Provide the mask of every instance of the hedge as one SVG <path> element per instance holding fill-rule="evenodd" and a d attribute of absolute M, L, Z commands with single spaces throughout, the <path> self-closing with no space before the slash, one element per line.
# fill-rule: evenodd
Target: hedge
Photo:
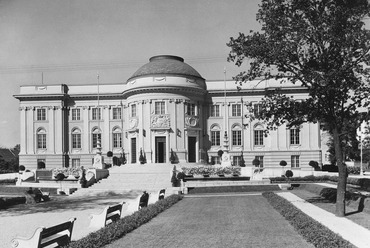
<path fill-rule="evenodd" d="M 72 241 L 69 245 L 64 247 L 73 248 L 99 248 L 109 244 L 116 240 L 120 239 L 128 233 L 134 230 L 144 224 L 148 222 L 153 218 L 179 201 L 184 197 L 177 195 L 172 195 L 162 200 L 160 200 L 153 204 L 148 205 L 148 207 L 140 209 L 140 210 L 133 213 L 132 215 L 126 216 L 119 220 L 111 224 L 104 228 L 102 228 L 95 232 L 90 233 L 89 235 L 81 239 L 76 241 Z"/>
<path fill-rule="evenodd" d="M 273 207 L 276 210 L 289 222 L 306 241 L 312 244 L 316 247 L 323 248 L 335 248 L 339 247 L 343 248 L 347 247 L 352 248 L 356 247 L 349 242 L 323 225 L 307 215 L 297 208 L 287 200 L 279 196 L 272 192 L 265 192 L 261 195 L 263 195 Z"/>

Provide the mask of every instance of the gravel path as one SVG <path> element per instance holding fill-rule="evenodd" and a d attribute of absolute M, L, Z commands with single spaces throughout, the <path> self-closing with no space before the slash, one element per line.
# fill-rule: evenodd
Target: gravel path
<path fill-rule="evenodd" d="M 128 234 L 124 237 L 109 245 L 105 248 L 126 247 L 145 248 L 154 247 L 158 248 L 171 247 L 193 248 L 206 247 L 220 248 L 229 247 L 278 247 L 293 248 L 302 247 L 309 248 L 313 246 L 305 241 L 283 217 L 270 206 L 266 199 L 259 194 L 237 194 L 233 195 L 226 195 L 194 197 L 189 195 L 169 209 L 159 215 L 148 223 Z"/>

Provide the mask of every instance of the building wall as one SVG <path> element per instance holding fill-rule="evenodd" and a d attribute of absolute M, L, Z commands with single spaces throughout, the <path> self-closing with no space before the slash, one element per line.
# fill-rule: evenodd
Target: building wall
<path fill-rule="evenodd" d="M 20 123 L 21 143 L 20 163 L 29 169 L 36 168 L 38 160 L 45 160 L 47 168 L 71 166 L 73 160 L 79 160 L 82 166 L 90 167 L 96 151 L 92 146 L 92 131 L 96 128 L 101 130 L 102 138 L 101 142 L 103 155 L 112 150 L 114 157 L 120 157 L 124 151 L 128 163 L 132 163 L 132 153 L 131 140 L 136 137 L 136 163 L 139 163 L 140 149 L 144 153 L 148 163 L 156 163 L 156 155 L 159 149 L 156 145 L 156 137 L 164 137 L 165 143 L 163 162 L 169 162 L 171 149 L 176 155 L 180 163 L 189 162 L 189 141 L 195 138 L 195 162 L 212 161 L 212 157 L 217 157 L 217 151 L 224 149 L 224 132 L 228 134 L 230 156 L 240 157 L 242 153 L 246 166 L 252 166 L 252 160 L 257 156 L 263 156 L 264 167 L 278 167 L 281 160 L 286 160 L 289 168 L 292 156 L 299 156 L 299 167 L 303 169 L 310 168 L 308 164 L 311 160 L 321 162 L 321 134 L 318 124 L 306 123 L 300 126 L 299 144 L 290 145 L 290 130 L 284 125 L 273 131 L 263 138 L 263 145 L 255 146 L 254 141 L 254 130 L 259 126 L 264 127 L 264 123 L 256 120 L 251 121 L 244 117 L 252 111 L 251 107 L 261 99 L 265 85 L 261 91 L 254 89 L 236 91 L 235 85 L 228 81 L 223 88 L 224 82 L 207 82 L 208 93 L 196 92 L 198 85 L 195 80 L 189 80 L 183 77 L 167 77 L 163 79 L 150 78 L 138 79 L 126 84 L 102 86 L 98 102 L 96 85 L 72 86 L 22 86 L 20 92 L 16 97 L 20 100 Z M 43 128 L 47 135 L 46 149 L 37 149 L 37 131 Z M 77 129 L 81 131 L 81 148 L 72 149 L 72 132 Z M 122 134 L 122 147 L 113 148 L 113 132 L 116 128 Z M 211 131 L 214 127 L 220 132 L 220 145 L 211 145 Z M 232 145 L 232 130 L 241 130 L 241 145 Z M 39 108 L 46 108 L 46 121 L 36 121 L 36 113 Z M 158 101 L 165 102 L 165 114 L 155 114 L 155 105 Z M 102 110 L 102 120 L 92 120 L 92 110 L 98 107 Z M 113 108 L 122 108 L 122 118 L 113 120 Z M 297 98 L 304 98 L 305 94 L 293 87 L 289 92 Z M 219 116 L 213 118 L 210 111 L 211 105 L 219 105 Z M 241 106 L 241 116 L 232 116 L 234 103 Z M 72 109 L 80 109 L 81 120 L 72 120 Z M 186 108 L 190 104 L 194 104 L 196 111 L 196 115 L 189 115 Z M 131 116 L 131 108 L 136 104 L 136 116 Z M 111 163 L 112 158 L 105 157 L 105 162 Z M 170 83 L 170 88 L 163 81 Z M 225 98 L 225 88 L 227 93 Z"/>

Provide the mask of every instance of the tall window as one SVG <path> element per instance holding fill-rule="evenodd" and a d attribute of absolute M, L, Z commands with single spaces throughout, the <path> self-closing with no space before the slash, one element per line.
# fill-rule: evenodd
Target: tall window
<path fill-rule="evenodd" d="M 46 120 L 46 109 L 44 108 L 38 108 L 37 111 L 37 119 L 38 121 L 42 121 Z"/>
<path fill-rule="evenodd" d="M 211 145 L 214 146 L 220 146 L 220 128 L 216 125 L 212 127 L 211 128 Z"/>
<path fill-rule="evenodd" d="M 136 104 L 132 104 L 131 107 L 131 117 L 136 117 L 137 113 L 136 108 Z"/>
<path fill-rule="evenodd" d="M 291 158 L 291 167 L 294 168 L 299 168 L 299 155 L 292 155 Z"/>
<path fill-rule="evenodd" d="M 257 146 L 262 146 L 264 143 L 264 131 L 262 126 L 261 125 L 257 125 L 255 128 L 254 133 L 254 145 Z"/>
<path fill-rule="evenodd" d="M 241 104 L 232 104 L 232 116 L 241 116 Z"/>
<path fill-rule="evenodd" d="M 97 141 L 100 140 L 101 142 L 101 134 L 99 129 L 97 128 L 95 128 L 92 133 L 92 146 L 93 148 L 97 148 Z"/>
<path fill-rule="evenodd" d="M 115 128 L 113 131 L 113 148 L 121 148 L 122 146 L 122 133 L 120 128 Z"/>
<path fill-rule="evenodd" d="M 80 109 L 76 108 L 72 109 L 72 120 L 79 120 L 81 119 L 80 114 Z"/>
<path fill-rule="evenodd" d="M 37 133 L 37 148 L 40 149 L 46 149 L 46 131 L 43 129 L 39 129 Z"/>
<path fill-rule="evenodd" d="M 253 108 L 254 115 L 257 115 L 261 113 L 262 109 L 262 104 L 255 104 L 254 103 Z"/>
<path fill-rule="evenodd" d="M 255 159 L 257 159 L 261 162 L 260 163 L 259 167 L 263 167 L 264 163 L 264 156 L 255 156 Z"/>
<path fill-rule="evenodd" d="M 165 114 L 165 102 L 155 102 L 155 114 L 159 115 L 160 114 Z"/>
<path fill-rule="evenodd" d="M 196 114 L 196 109 L 195 104 L 192 104 L 188 103 L 187 106 L 187 114 L 190 115 L 195 116 Z"/>
<path fill-rule="evenodd" d="M 218 117 L 220 116 L 220 112 L 219 107 L 221 106 L 217 105 L 211 105 L 210 108 L 210 116 L 213 117 Z"/>
<path fill-rule="evenodd" d="M 72 132 L 72 148 L 75 149 L 80 149 L 81 147 L 81 131 L 78 129 L 74 129 Z"/>
<path fill-rule="evenodd" d="M 92 108 L 92 119 L 95 120 L 101 120 L 101 108 Z"/>
<path fill-rule="evenodd" d="M 116 120 L 122 119 L 122 111 L 120 107 L 114 107 L 112 111 L 113 111 L 113 119 Z"/>
<path fill-rule="evenodd" d="M 235 146 L 240 146 L 242 145 L 241 136 L 241 130 L 233 130 L 232 133 L 232 145 Z"/>
<path fill-rule="evenodd" d="M 300 129 L 296 128 L 298 129 L 290 129 L 290 144 L 292 145 L 296 145 L 300 144 Z"/>
<path fill-rule="evenodd" d="M 73 160 L 72 158 L 72 166 L 73 168 L 80 167 L 80 159 L 78 159 L 74 158 Z"/>
<path fill-rule="evenodd" d="M 233 156 L 233 166 L 239 166 L 241 161 L 241 156 Z"/>

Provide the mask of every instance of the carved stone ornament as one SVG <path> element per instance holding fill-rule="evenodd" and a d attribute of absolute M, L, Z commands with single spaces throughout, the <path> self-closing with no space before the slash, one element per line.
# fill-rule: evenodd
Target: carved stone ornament
<path fill-rule="evenodd" d="M 138 123 L 137 119 L 130 119 L 129 122 L 129 128 L 132 129 L 136 128 Z"/>
<path fill-rule="evenodd" d="M 152 115 L 151 118 L 151 128 L 170 128 L 170 116 L 168 115 Z"/>
<path fill-rule="evenodd" d="M 199 123 L 199 117 L 189 116 L 188 115 L 185 119 L 185 122 L 186 126 L 191 127 L 198 127 Z"/>

